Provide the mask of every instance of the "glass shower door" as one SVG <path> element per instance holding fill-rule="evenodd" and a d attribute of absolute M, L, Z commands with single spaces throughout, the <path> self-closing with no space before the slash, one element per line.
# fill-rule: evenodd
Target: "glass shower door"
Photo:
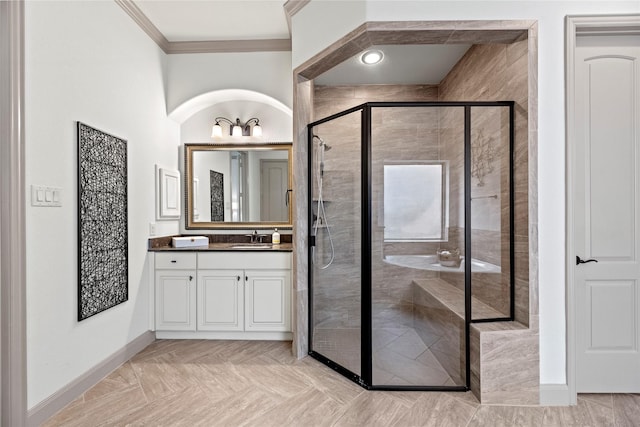
<path fill-rule="evenodd" d="M 371 390 L 468 390 L 471 385 L 471 361 L 475 355 L 470 336 L 471 323 L 512 320 L 514 316 L 513 116 L 513 102 L 370 102 L 309 124 L 309 238 L 310 355 Z"/>
<path fill-rule="evenodd" d="M 371 199 L 372 231 L 371 236 L 372 386 L 385 388 L 418 387 L 428 388 L 449 387 L 464 387 L 466 383 L 465 298 L 465 273 L 461 261 L 465 246 L 465 218 L 464 207 L 465 179 L 464 108 L 459 106 L 394 106 L 371 108 Z"/>
<path fill-rule="evenodd" d="M 357 110 L 313 127 L 309 136 L 311 197 L 310 204 L 310 234 L 312 241 L 309 264 L 311 270 L 310 347 L 311 354 L 322 359 L 356 380 L 361 376 L 361 301 L 362 270 L 361 263 L 362 254 L 361 169 L 361 112 Z"/>

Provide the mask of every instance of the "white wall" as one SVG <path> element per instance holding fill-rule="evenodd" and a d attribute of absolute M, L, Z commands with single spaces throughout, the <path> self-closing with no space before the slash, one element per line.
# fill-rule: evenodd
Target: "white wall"
<path fill-rule="evenodd" d="M 167 109 L 169 113 L 182 104 L 199 95 L 216 90 L 231 89 L 245 89 L 261 93 L 276 99 L 291 108 L 292 104 L 292 89 L 291 52 L 249 52 L 245 53 L 178 54 L 169 56 L 167 90 Z"/>
<path fill-rule="evenodd" d="M 292 130 L 292 116 L 272 106 L 260 102 L 246 101 L 225 101 L 203 109 L 194 114 L 181 125 L 181 143 L 234 143 L 291 142 L 293 137 Z M 233 121 L 239 117 L 242 123 L 254 117 L 259 118 L 263 133 L 263 137 L 255 137 L 231 138 L 229 134 L 229 128 L 227 123 L 221 122 L 223 129 L 223 137 L 214 139 L 211 138 L 211 131 L 216 117 L 225 117 Z"/>
<path fill-rule="evenodd" d="M 180 126 L 166 117 L 164 72 L 166 68 L 166 56 L 115 2 L 48 2 L 26 2 L 26 114 L 26 183 L 61 187 L 63 206 L 58 208 L 27 207 L 27 286 L 28 404 L 31 408 L 149 329 L 147 272 L 145 268 L 148 223 L 154 220 L 154 163 L 170 167 L 177 165 Z M 129 284 L 129 301 L 81 322 L 77 322 L 77 161 L 76 120 L 128 140 Z M 160 234 L 178 233 L 178 220 L 158 223 Z"/>
<path fill-rule="evenodd" d="M 181 143 L 233 143 L 290 142 L 293 137 L 292 121 L 293 89 L 290 52 L 252 52 L 248 53 L 226 53 L 170 55 L 168 59 L 167 101 L 167 112 L 181 124 Z M 211 128 L 218 115 L 233 120 L 240 118 L 243 122 L 253 117 L 258 117 L 263 128 L 263 138 L 244 137 L 236 139 L 226 136 L 218 140 L 211 139 Z M 208 230 L 207 233 L 246 233 L 248 230 Z M 187 234 L 199 233 L 199 230 L 186 230 L 182 221 L 181 232 Z M 200 180 L 201 191 L 206 183 Z M 227 129 L 227 125 L 223 124 L 223 133 Z M 182 160 L 179 168 L 184 169 Z"/>
<path fill-rule="evenodd" d="M 522 20 L 537 20 L 539 27 L 539 62 L 538 73 L 539 95 L 538 119 L 539 169 L 538 173 L 539 197 L 540 351 L 541 362 L 540 379 L 543 384 L 566 384 L 565 307 L 565 197 L 564 58 L 564 20 L 566 15 L 640 13 L 640 1 L 597 1 L 434 1 L 390 1 L 378 0 L 346 5 L 342 2 L 312 0 L 310 4 L 293 17 L 293 38 L 292 67 L 296 67 L 317 53 L 331 42 L 337 40 L 365 21 L 472 20 Z M 345 10 L 354 13 L 347 17 Z M 365 3 L 364 12 L 360 6 Z"/>
<path fill-rule="evenodd" d="M 291 24 L 292 40 L 292 65 L 294 69 L 320 51 L 355 29 L 366 21 L 366 11 L 369 6 L 365 0 L 342 0 L 334 2 L 330 2 L 319 0 L 312 0 L 299 12 L 293 16 Z"/>

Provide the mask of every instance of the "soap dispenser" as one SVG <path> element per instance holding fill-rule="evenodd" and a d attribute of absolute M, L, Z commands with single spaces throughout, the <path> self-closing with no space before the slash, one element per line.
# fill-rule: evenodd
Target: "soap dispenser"
<path fill-rule="evenodd" d="M 277 230 L 277 228 L 276 227 L 272 235 L 272 244 L 280 244 L 280 234 Z"/>

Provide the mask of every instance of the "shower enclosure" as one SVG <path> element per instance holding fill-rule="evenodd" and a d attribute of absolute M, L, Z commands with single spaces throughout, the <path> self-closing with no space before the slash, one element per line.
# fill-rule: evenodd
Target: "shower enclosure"
<path fill-rule="evenodd" d="M 472 323 L 514 320 L 514 181 L 513 177 L 514 101 L 492 102 L 379 102 L 365 103 L 308 125 L 309 157 L 309 296 L 310 355 L 366 388 L 392 390 L 468 390 L 471 384 L 469 331 Z"/>

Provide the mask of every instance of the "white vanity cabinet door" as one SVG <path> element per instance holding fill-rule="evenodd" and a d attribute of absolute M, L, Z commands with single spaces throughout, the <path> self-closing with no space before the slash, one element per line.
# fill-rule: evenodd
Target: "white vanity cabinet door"
<path fill-rule="evenodd" d="M 243 319 L 244 311 L 244 270 L 198 270 L 198 312 L 197 329 L 201 331 L 244 331 Z"/>
<path fill-rule="evenodd" d="M 291 330 L 291 282 L 289 270 L 246 270 L 245 299 L 245 331 L 282 331 L 287 332 Z"/>
<path fill-rule="evenodd" d="M 174 269 L 172 270 L 156 270 L 155 280 L 156 284 L 156 329 L 170 331 L 194 331 L 196 328 L 196 274 L 195 270 L 186 270 Z"/>

